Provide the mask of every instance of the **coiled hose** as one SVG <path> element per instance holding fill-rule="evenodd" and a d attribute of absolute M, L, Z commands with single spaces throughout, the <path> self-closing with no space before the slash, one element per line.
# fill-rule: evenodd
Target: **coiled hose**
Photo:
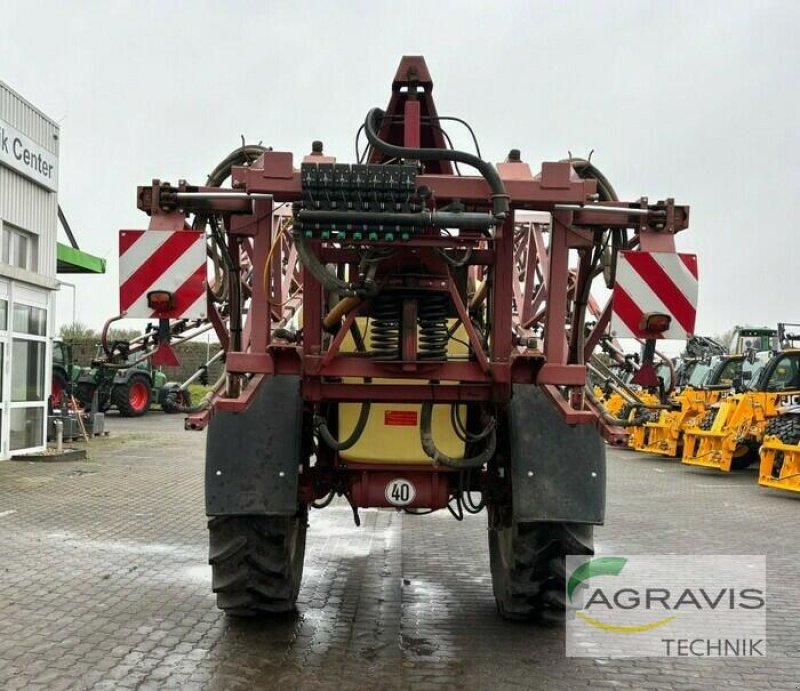
<path fill-rule="evenodd" d="M 432 421 L 433 401 L 427 401 L 422 404 L 420 420 L 420 442 L 425 453 L 436 463 L 463 470 L 480 468 L 494 456 L 496 449 L 496 426 L 492 425 L 485 447 L 480 453 L 473 457 L 461 459 L 452 459 L 437 448 L 432 437 Z"/>
<path fill-rule="evenodd" d="M 388 157 L 422 161 L 446 160 L 453 162 L 463 163 L 477 169 L 486 180 L 492 193 L 493 215 L 498 222 L 505 220 L 509 210 L 509 196 L 497 171 L 492 164 L 472 154 L 452 149 L 420 148 L 410 148 L 394 145 L 381 139 L 378 134 L 379 129 L 386 113 L 379 108 L 372 108 L 367 114 L 364 125 L 364 130 L 369 143 L 376 149 Z"/>
<path fill-rule="evenodd" d="M 209 289 L 216 303 L 226 302 L 229 295 L 228 272 L 231 268 L 223 234 L 215 216 L 200 213 L 195 215 L 192 226 L 194 230 L 205 230 L 206 226 L 210 226 L 210 234 L 208 248 L 208 253 L 212 261 L 215 279 L 213 286 L 209 285 Z M 206 186 L 213 187 L 220 187 L 231 174 L 232 167 L 251 163 L 268 150 L 265 146 L 257 145 L 243 145 L 227 155 L 213 170 L 207 177 Z"/>
<path fill-rule="evenodd" d="M 361 404 L 361 408 L 358 420 L 353 431 L 349 437 L 343 441 L 338 441 L 331 433 L 327 425 L 325 418 L 321 416 L 314 416 L 314 425 L 318 432 L 321 439 L 332 449 L 338 451 L 346 450 L 355 445 L 362 435 L 368 421 L 371 405 L 370 401 L 366 401 Z"/>

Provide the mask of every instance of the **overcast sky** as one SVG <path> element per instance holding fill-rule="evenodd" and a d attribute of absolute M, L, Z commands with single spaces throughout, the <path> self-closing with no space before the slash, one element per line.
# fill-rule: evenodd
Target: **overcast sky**
<path fill-rule="evenodd" d="M 402 54 L 425 54 L 434 82 L 439 114 L 458 115 L 473 124 L 485 158 L 499 162 L 513 146 L 537 169 L 541 161 L 595 152 L 593 159 L 625 199 L 673 197 L 691 205 L 691 228 L 679 236 L 679 249 L 700 255 L 699 333 L 720 333 L 736 323 L 800 321 L 798 256 L 800 248 L 795 220 L 800 179 L 800 46 L 795 34 L 800 23 L 800 2 L 644 2 L 274 2 L 43 2 L 4 0 L 0 4 L 0 78 L 61 124 L 60 201 L 83 249 L 108 259 L 107 276 L 77 278 L 77 318 L 95 328 L 117 311 L 117 230 L 146 227 L 147 218 L 135 209 L 135 187 L 156 178 L 203 183 L 206 173 L 244 137 L 303 155 L 317 137 L 343 162 L 353 161 L 353 135 L 370 106 L 386 106 L 392 77 Z M 72 290 L 64 289 L 58 300 L 57 323 L 71 322 Z M 470 149 L 468 140 L 452 126 L 456 147 Z"/>

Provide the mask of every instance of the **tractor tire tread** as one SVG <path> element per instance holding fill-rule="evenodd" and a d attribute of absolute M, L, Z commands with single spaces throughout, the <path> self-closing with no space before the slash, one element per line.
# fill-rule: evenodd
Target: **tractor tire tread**
<path fill-rule="evenodd" d="M 490 553 L 493 587 L 498 611 L 503 618 L 515 620 L 539 619 L 549 611 L 563 611 L 566 603 L 563 596 L 566 576 L 565 557 L 569 554 L 593 554 L 592 525 L 564 523 L 515 523 L 510 525 L 494 527 L 489 531 Z"/>
<path fill-rule="evenodd" d="M 293 516 L 236 516 L 216 517 L 209 520 L 209 561 L 212 567 L 212 587 L 217 597 L 217 605 L 229 615 L 237 617 L 255 617 L 263 614 L 288 612 L 294 609 L 299 590 L 305 548 L 306 514 L 304 510 Z"/>
<path fill-rule="evenodd" d="M 112 390 L 111 399 L 112 405 L 116 406 L 119 412 L 122 417 L 139 417 L 146 414 L 150 407 L 150 403 L 141 410 L 137 410 L 133 408 L 130 402 L 130 389 L 132 385 L 137 382 L 142 382 L 146 384 L 148 392 L 148 396 L 152 396 L 152 385 L 147 376 L 140 374 L 132 374 L 124 384 L 115 385 Z"/>

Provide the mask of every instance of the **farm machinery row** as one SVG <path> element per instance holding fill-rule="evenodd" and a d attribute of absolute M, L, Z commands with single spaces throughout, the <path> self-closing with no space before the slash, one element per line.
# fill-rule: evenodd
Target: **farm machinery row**
<path fill-rule="evenodd" d="M 122 316 L 111 318 L 105 325 L 97 351 L 89 366 L 78 366 L 73 356 L 73 344 L 62 340 L 54 340 L 50 405 L 56 410 L 66 410 L 77 406 L 93 413 L 104 413 L 115 407 L 122 417 L 139 417 L 146 414 L 153 404 L 158 404 L 165 413 L 186 413 L 193 409 L 189 386 L 196 382 L 208 386 L 208 369 L 223 356 L 221 350 L 199 367 L 195 373 L 183 382 L 170 381 L 153 360 L 154 354 L 158 351 L 160 334 L 155 324 L 149 324 L 142 334 L 132 339 L 121 340 L 108 338 L 109 326 Z M 188 342 L 209 331 L 211 327 L 207 320 L 184 320 L 170 324 L 168 336 L 173 346 Z"/>
<path fill-rule="evenodd" d="M 691 341 L 682 365 L 689 378 L 672 396 L 659 396 L 646 392 L 638 392 L 640 401 L 620 413 L 630 421 L 628 446 L 636 450 L 672 458 L 679 457 L 684 464 L 715 469 L 725 472 L 743 469 L 759 461 L 759 485 L 800 492 L 800 348 L 800 331 L 795 324 L 780 323 L 777 329 L 736 327 L 730 350 L 712 342 L 698 358 Z"/>
<path fill-rule="evenodd" d="M 655 379 L 652 350 L 656 338 L 693 331 L 694 305 L 680 291 L 697 280 L 695 258 L 675 253 L 675 235 L 688 226 L 688 208 L 669 199 L 621 201 L 606 178 L 586 159 L 546 162 L 536 172 L 515 148 L 496 166 L 475 154 L 453 149 L 446 128 L 463 120 L 438 115 L 432 95 L 433 81 L 422 57 L 402 58 L 386 110 L 372 108 L 357 131 L 355 163 L 338 162 L 317 140 L 299 161 L 289 152 L 244 145 L 219 164 L 203 186 L 155 181 L 138 189 L 138 207 L 149 216 L 149 229 L 120 231 L 121 303 L 128 316 L 159 320 L 158 357 L 171 356 L 170 322 L 180 318 L 203 318 L 213 326 L 224 351 L 225 373 L 208 405 L 186 416 L 187 429 L 207 429 L 206 494 L 213 587 L 219 607 L 232 615 L 249 616 L 292 609 L 300 586 L 310 508 L 325 508 L 338 496 L 350 506 L 357 524 L 361 508 L 389 508 L 417 516 L 446 508 L 457 518 L 486 509 L 493 590 L 500 614 L 523 619 L 563 606 L 564 555 L 593 553 L 592 527 L 603 522 L 605 509 L 605 441 L 624 443 L 626 421 L 605 412 L 586 388 L 588 362 L 614 320 L 649 345 L 636 371 L 649 382 Z M 615 292 L 589 324 L 587 312 L 596 282 Z M 631 290 L 618 290 L 624 265 L 631 271 Z"/>

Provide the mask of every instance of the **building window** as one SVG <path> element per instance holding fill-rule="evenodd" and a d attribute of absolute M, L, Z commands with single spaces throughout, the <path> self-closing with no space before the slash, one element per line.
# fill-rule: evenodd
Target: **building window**
<path fill-rule="evenodd" d="M 4 222 L 2 237 L 2 259 L 3 263 L 34 272 L 38 272 L 38 236 L 15 227 Z"/>
<path fill-rule="evenodd" d="M 17 303 L 14 305 L 13 322 L 13 331 L 20 333 L 41 336 L 46 336 L 46 321 L 47 313 L 45 309 Z"/>
<path fill-rule="evenodd" d="M 15 408 L 10 410 L 10 450 L 26 449 L 43 445 L 44 409 L 39 407 L 33 408 Z"/>
<path fill-rule="evenodd" d="M 13 339 L 12 351 L 13 365 L 11 377 L 11 401 L 16 402 L 25 402 L 42 401 L 44 397 L 44 369 L 46 344 L 44 342 Z"/>

